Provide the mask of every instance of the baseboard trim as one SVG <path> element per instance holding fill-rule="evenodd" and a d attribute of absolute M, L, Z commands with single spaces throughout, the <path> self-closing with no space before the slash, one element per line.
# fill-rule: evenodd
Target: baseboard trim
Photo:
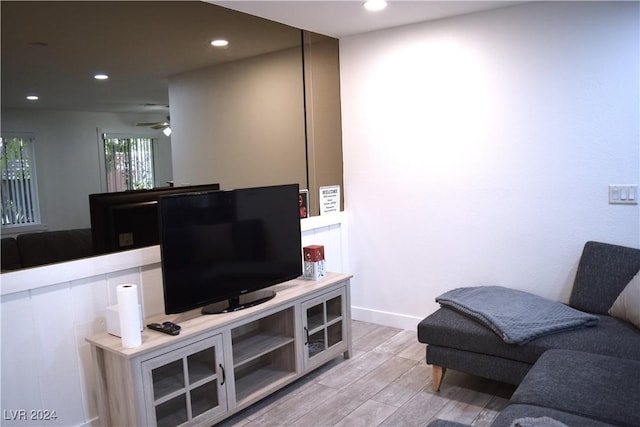
<path fill-rule="evenodd" d="M 352 306 L 351 311 L 352 319 L 381 325 L 399 328 L 407 330 L 417 330 L 417 325 L 423 318 L 388 312 L 366 308 Z"/>

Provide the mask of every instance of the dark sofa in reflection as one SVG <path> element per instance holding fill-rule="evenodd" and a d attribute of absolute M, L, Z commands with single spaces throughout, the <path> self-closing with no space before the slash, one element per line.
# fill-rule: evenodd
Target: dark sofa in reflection
<path fill-rule="evenodd" d="M 91 228 L 28 233 L 19 235 L 15 238 L 9 237 L 1 239 L 1 268 L 2 272 L 73 260 L 86 257 L 93 256 Z"/>

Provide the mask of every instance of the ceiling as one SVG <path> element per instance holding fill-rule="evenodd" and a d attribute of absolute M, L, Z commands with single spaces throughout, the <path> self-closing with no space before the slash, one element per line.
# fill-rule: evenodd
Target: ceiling
<path fill-rule="evenodd" d="M 168 76 L 295 46 L 299 43 L 299 28 L 338 38 L 391 27 L 506 6 L 519 2 L 495 1 L 392 1 L 384 11 L 373 14 L 364 10 L 360 1 L 69 1 L 4 1 L 0 3 L 1 29 L 1 107 L 120 112 L 168 112 Z M 209 45 L 210 40 L 219 36 L 230 40 L 229 48 L 217 49 Z M 92 78 L 97 71 L 109 74 L 111 79 L 99 82 Z M 26 101 L 25 95 L 37 93 L 41 98 L 34 102 Z"/>
<path fill-rule="evenodd" d="M 465 1 L 449 0 L 445 1 L 425 0 L 399 1 L 390 0 L 386 8 L 379 12 L 369 12 L 363 8 L 364 0 L 319 1 L 248 1 L 240 0 L 226 1 L 206 0 L 212 3 L 310 31 L 338 38 L 405 25 L 498 8 L 526 2 L 524 1 L 483 1 L 479 0 Z"/>
<path fill-rule="evenodd" d="M 299 31 L 291 27 L 199 1 L 4 1 L 0 2 L 1 36 L 1 51 L 2 107 L 78 110 L 83 111 L 141 112 L 168 111 L 168 76 L 295 46 L 301 41 Z M 217 49 L 210 45 L 211 39 L 225 37 L 231 41 L 229 48 Z M 98 71 L 110 75 L 109 80 L 97 82 L 93 77 Z M 35 92 L 41 97 L 38 101 L 29 103 L 24 97 Z"/>

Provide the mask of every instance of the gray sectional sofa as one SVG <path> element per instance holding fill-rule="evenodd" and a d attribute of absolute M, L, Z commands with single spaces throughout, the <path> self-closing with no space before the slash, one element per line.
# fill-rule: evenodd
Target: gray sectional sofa
<path fill-rule="evenodd" d="M 595 427 L 612 426 L 635 427 L 640 425 L 640 361 L 624 359 L 584 352 L 569 350 L 550 350 L 542 355 L 525 377 L 512 396 L 509 403 L 492 423 L 491 427 L 517 427 L 521 426 L 550 427 Z M 443 420 L 433 420 L 428 427 L 462 427 L 464 424 Z"/>
<path fill-rule="evenodd" d="M 93 256 L 91 228 L 54 231 L 36 232 L 21 234 L 16 238 L 8 237 L 1 239 L 1 271 L 9 271 L 66 261 Z"/>
<path fill-rule="evenodd" d="M 640 270 L 640 249 L 597 242 L 586 242 L 580 259 L 569 303 L 575 309 L 596 315 L 598 319 L 596 326 L 581 328 L 539 337 L 524 345 L 506 344 L 497 334 L 477 321 L 453 309 L 442 307 L 418 324 L 418 340 L 427 344 L 426 361 L 433 366 L 433 388 L 438 391 L 447 368 L 520 386 L 512 398 L 512 403 L 496 421 L 495 425 L 511 425 L 505 422 L 530 411 L 531 415 L 566 413 L 590 420 L 587 424 L 577 421 L 570 425 L 600 425 L 608 423 L 615 425 L 640 425 L 640 329 L 629 322 L 610 316 L 608 311 L 618 296 Z M 632 392 L 635 399 L 628 409 L 636 418 L 621 420 L 605 416 L 597 417 L 579 407 L 572 411 L 575 395 L 585 399 L 587 406 L 593 406 L 602 400 L 625 401 L 619 398 Z M 544 388 L 540 378 L 552 379 L 557 376 L 555 382 L 549 382 L 546 392 L 557 403 L 555 407 L 546 405 L 548 400 L 535 392 Z M 569 380 L 585 374 L 596 377 L 588 387 L 580 382 L 574 384 Z M 635 386 L 614 377 L 621 372 L 627 372 L 622 378 L 634 379 Z M 603 371 L 598 365 L 611 366 L 612 372 Z M 532 394 L 538 397 L 526 400 L 521 397 Z"/>

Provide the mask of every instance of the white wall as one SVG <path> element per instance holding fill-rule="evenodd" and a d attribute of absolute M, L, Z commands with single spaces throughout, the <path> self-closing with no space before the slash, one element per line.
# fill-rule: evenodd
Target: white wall
<path fill-rule="evenodd" d="M 341 85 L 346 210 L 349 224 L 348 243 L 353 289 L 354 317 L 414 329 L 416 322 L 438 308 L 434 297 L 453 287 L 492 284 L 510 286 L 555 299 L 567 300 L 581 248 L 588 239 L 638 247 L 640 243 L 638 206 L 608 205 L 608 184 L 638 184 L 639 175 L 639 4 L 635 2 L 539 2 L 350 37 L 340 41 Z"/>
<path fill-rule="evenodd" d="M 158 138 L 160 153 L 159 157 L 165 171 L 159 176 L 157 181 L 159 186 L 166 186 L 165 181 L 172 179 L 170 140 L 157 130 L 135 126 L 139 122 L 150 122 L 164 120 L 165 114 L 123 114 L 68 111 L 2 109 L 2 132 L 33 132 L 37 141 L 35 149 L 39 198 L 43 224 L 50 230 L 58 230 L 90 227 L 88 194 L 106 191 L 101 185 L 101 177 L 98 150 L 98 129 L 106 133 L 143 134 Z"/>

